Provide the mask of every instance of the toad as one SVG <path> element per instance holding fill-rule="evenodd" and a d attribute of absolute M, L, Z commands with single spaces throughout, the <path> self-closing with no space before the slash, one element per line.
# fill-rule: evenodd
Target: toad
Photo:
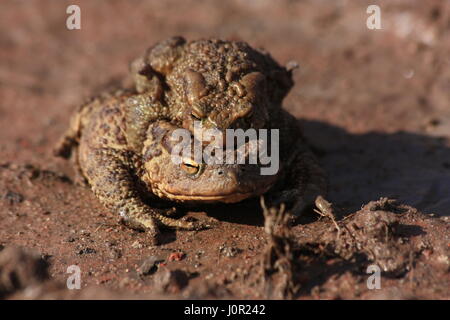
<path fill-rule="evenodd" d="M 158 60 L 145 72 L 135 73 L 137 90 L 119 90 L 112 94 L 105 94 L 81 106 L 72 119 L 70 127 L 55 150 L 55 154 L 66 158 L 72 156 L 82 178 L 86 180 L 97 197 L 107 208 L 116 213 L 124 223 L 132 227 L 148 231 L 156 243 L 159 232 L 159 225 L 184 229 L 201 229 L 205 224 L 171 217 L 173 210 L 157 208 L 153 203 L 159 199 L 190 204 L 223 202 L 232 203 L 266 194 L 269 205 L 286 204 L 289 211 L 294 215 L 299 215 L 307 206 L 315 204 L 320 211 L 330 211 L 332 206 L 324 198 L 326 190 L 326 175 L 303 139 L 297 119 L 279 106 L 289 87 L 277 82 L 257 63 L 227 77 L 228 71 L 223 70 L 225 77 L 242 84 L 245 95 L 233 105 L 220 94 L 209 100 L 208 95 L 202 96 L 209 103 L 201 104 L 199 100 L 188 98 L 190 90 L 198 91 L 198 74 L 186 81 L 186 72 L 176 72 L 177 65 L 168 65 L 179 53 L 172 52 L 174 46 L 184 45 L 182 40 L 172 39 L 167 50 L 168 43 L 163 44 L 164 49 L 152 50 L 151 56 L 156 54 L 153 50 L 165 55 L 164 61 Z M 202 115 L 196 115 L 207 128 L 209 124 L 222 130 L 261 127 L 279 132 L 277 141 L 271 141 L 279 151 L 279 168 L 274 174 L 261 175 L 260 164 L 241 164 L 236 163 L 212 164 L 198 163 L 188 156 L 180 163 L 172 162 L 171 153 L 176 142 L 172 138 L 172 132 L 177 129 L 190 129 L 191 113 L 199 105 L 204 107 Z M 208 93 L 221 91 L 218 77 L 214 83 L 215 66 L 200 73 Z M 256 84 L 262 76 L 265 90 L 248 90 L 253 87 L 244 81 L 246 75 L 256 77 L 248 83 Z M 243 100 L 252 102 L 249 113 L 235 113 Z M 129 101 L 144 99 L 155 104 L 134 104 Z M 200 59 L 203 53 L 197 52 L 198 58 L 184 62 L 187 66 Z M 218 50 L 229 42 L 211 41 L 205 43 L 220 43 Z M 257 114 L 263 115 L 263 122 L 254 121 Z M 187 101 L 173 96 L 182 97 L 181 91 L 186 94 Z M 251 120 L 247 122 L 245 115 L 252 115 Z M 176 77 L 185 79 L 177 84 Z M 191 69 L 201 70 L 194 64 Z M 166 75 L 153 74 L 154 70 Z M 268 56 L 255 54 L 262 59 Z M 275 81 L 269 87 L 268 81 Z M 208 104 L 215 100 L 218 104 Z"/>
<path fill-rule="evenodd" d="M 72 156 L 80 175 L 90 186 L 97 198 L 108 208 L 119 215 L 121 221 L 133 228 L 147 230 L 157 242 L 158 230 L 158 223 L 165 226 L 192 230 L 202 228 L 204 224 L 171 218 L 174 209 L 159 209 L 147 204 L 156 198 L 193 204 L 200 203 L 235 203 L 247 198 L 265 193 L 276 181 L 276 175 L 260 175 L 259 165 L 231 164 L 212 164 L 196 163 L 191 156 L 183 158 L 180 165 L 171 160 L 172 150 L 177 143 L 171 134 L 177 127 L 169 122 L 161 120 L 150 123 L 146 133 L 146 138 L 139 153 L 131 150 L 129 139 L 126 135 L 126 120 L 125 116 L 126 100 L 134 93 L 119 91 L 114 94 L 99 97 L 82 106 L 72 119 L 71 126 L 55 151 L 56 155 L 67 157 Z"/>
<path fill-rule="evenodd" d="M 188 42 L 182 37 L 173 37 L 163 41 L 148 49 L 146 53 L 131 64 L 131 71 L 138 94 L 127 100 L 128 135 L 132 136 L 137 150 L 143 142 L 143 137 L 149 122 L 160 119 L 166 119 L 180 127 L 193 131 L 194 121 L 201 121 L 204 129 L 216 128 L 223 131 L 232 128 L 263 128 L 267 123 L 272 110 L 280 108 L 281 101 L 293 85 L 292 74 L 293 63 L 287 68 L 281 66 L 267 53 L 253 48 L 243 42 L 218 40 L 218 39 L 199 40 Z"/>

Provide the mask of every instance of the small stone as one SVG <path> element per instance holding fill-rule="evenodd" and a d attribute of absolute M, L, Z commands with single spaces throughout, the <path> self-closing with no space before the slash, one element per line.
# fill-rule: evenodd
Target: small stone
<path fill-rule="evenodd" d="M 142 263 L 137 269 L 138 275 L 140 276 L 144 276 L 152 274 L 156 272 L 157 270 L 157 265 L 164 260 L 159 258 L 155 256 L 150 256 L 142 262 Z"/>
<path fill-rule="evenodd" d="M 157 287 L 166 292 L 173 293 L 177 293 L 187 286 L 189 281 L 189 276 L 185 271 L 177 269 L 178 270 L 172 270 L 164 269 L 156 275 L 154 280 Z"/>
<path fill-rule="evenodd" d="M 9 202 L 10 205 L 17 204 L 18 204 L 24 201 L 24 197 L 22 194 L 15 192 L 11 191 L 7 191 L 5 195 L 4 196 L 5 200 Z"/>
<path fill-rule="evenodd" d="M 35 285 L 42 283 L 49 279 L 48 268 L 48 262 L 43 259 L 39 253 L 25 249 L 10 247 L 3 249 L 0 253 L 0 299 L 2 299 L 13 292 Z"/>
<path fill-rule="evenodd" d="M 140 242 L 136 240 L 131 246 L 132 248 L 139 249 L 143 248 L 143 246 Z"/>
<path fill-rule="evenodd" d="M 92 248 L 88 248 L 90 247 L 86 248 L 85 248 L 78 251 L 79 256 L 80 255 L 87 254 L 95 254 L 96 252 L 96 250 Z"/>
<path fill-rule="evenodd" d="M 181 261 L 185 256 L 186 255 L 182 252 L 174 252 L 170 254 L 168 258 L 168 261 Z"/>
<path fill-rule="evenodd" d="M 122 255 L 122 254 L 121 250 L 120 250 L 116 248 L 111 248 L 109 252 L 110 257 L 113 259 L 119 259 Z"/>
<path fill-rule="evenodd" d="M 220 254 L 226 257 L 234 257 L 243 251 L 240 249 L 234 246 L 228 246 L 225 244 L 224 244 L 220 246 L 219 249 Z"/>
<path fill-rule="evenodd" d="M 89 232 L 85 230 L 81 230 L 80 233 L 82 235 L 88 237 L 90 236 L 90 232 Z"/>

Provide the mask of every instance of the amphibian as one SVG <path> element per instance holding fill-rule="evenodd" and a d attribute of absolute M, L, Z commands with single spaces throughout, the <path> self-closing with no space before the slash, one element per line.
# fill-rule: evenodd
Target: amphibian
<path fill-rule="evenodd" d="M 159 43 L 148 49 L 146 53 L 132 63 L 131 70 L 135 83 L 136 89 L 139 94 L 135 95 L 126 102 L 129 121 L 128 126 L 128 134 L 133 136 L 137 148 L 149 122 L 159 119 L 166 119 L 179 126 L 193 131 L 193 121 L 200 120 L 204 129 L 215 128 L 222 130 L 233 128 L 263 128 L 267 123 L 271 110 L 280 108 L 281 101 L 293 85 L 291 68 L 282 67 L 267 53 L 254 49 L 244 42 L 226 41 L 215 39 L 186 42 L 185 38 L 173 37 Z"/>
<path fill-rule="evenodd" d="M 250 197 L 262 194 L 272 186 L 277 176 L 263 176 L 259 174 L 258 165 L 219 164 L 215 165 L 208 165 L 195 162 L 192 157 L 188 157 L 180 164 L 175 164 L 171 159 L 171 151 L 176 141 L 171 141 L 171 132 L 178 128 L 171 123 L 161 120 L 151 123 L 147 129 L 146 138 L 139 153 L 133 150 L 126 135 L 126 101 L 133 93 L 122 91 L 97 98 L 82 106 L 72 119 L 71 126 L 55 151 L 57 155 L 65 157 L 72 155 L 82 177 L 84 177 L 99 200 L 108 208 L 119 215 L 123 222 L 134 228 L 147 230 L 156 238 L 158 234 L 158 224 L 185 229 L 197 229 L 202 227 L 201 223 L 188 222 L 171 218 L 172 209 L 164 210 L 152 207 L 146 203 L 156 197 L 177 202 L 206 203 L 217 202 L 234 203 Z"/>
<path fill-rule="evenodd" d="M 245 120 L 245 116 L 236 118 L 234 111 L 239 103 L 229 107 L 222 95 L 214 96 L 218 104 L 211 104 L 202 123 L 215 119 L 233 119 L 222 122 L 215 121 L 213 127 L 220 123 L 219 129 L 242 127 L 274 129 L 279 130 L 279 141 L 272 141 L 279 149 L 279 169 L 274 175 L 261 175 L 260 165 L 236 164 L 220 164 L 210 165 L 195 162 L 189 157 L 180 164 L 171 162 L 170 152 L 175 142 L 170 140 L 170 133 L 177 128 L 193 128 L 186 123 L 192 120 L 189 107 L 194 111 L 196 104 L 183 105 L 186 101 L 176 99 L 168 103 L 177 90 L 184 90 L 180 81 L 180 88 L 170 87 L 171 81 L 167 70 L 171 69 L 174 76 L 180 76 L 171 59 L 178 54 L 172 53 L 165 56 L 168 61 L 164 68 L 164 59 L 151 67 L 159 72 L 165 71 L 166 77 L 145 75 L 145 79 L 137 79 L 137 90 L 123 90 L 94 99 L 81 107 L 72 119 L 71 125 L 56 150 L 56 154 L 65 157 L 73 156 L 81 174 L 88 182 L 95 194 L 104 205 L 119 215 L 122 221 L 131 226 L 147 230 L 156 238 L 158 231 L 158 224 L 173 227 L 189 229 L 201 228 L 202 224 L 169 218 L 171 210 L 156 209 L 151 199 L 160 198 L 176 202 L 198 203 L 211 202 L 221 202 L 232 203 L 267 193 L 268 205 L 287 204 L 287 209 L 295 215 L 300 214 L 307 205 L 315 204 L 322 211 L 330 211 L 330 204 L 323 198 L 326 190 L 326 176 L 303 139 L 297 120 L 280 106 L 282 99 L 289 87 L 273 81 L 271 90 L 244 90 L 259 103 L 252 104 L 253 114 L 265 114 L 262 122 Z M 212 80 L 202 71 L 209 92 L 220 91 L 220 84 Z M 230 79 L 238 79 L 261 71 L 257 64 Z M 133 99 L 147 99 L 156 103 L 133 105 Z M 159 92 L 155 97 L 165 96 L 162 103 L 148 95 L 152 92 Z M 219 43 L 224 46 L 229 42 L 214 41 L 206 43 Z M 213 118 L 223 111 L 224 117 Z M 271 81 L 269 76 L 264 75 L 264 81 Z M 195 60 L 201 62 L 202 53 Z M 248 124 L 240 127 L 241 120 Z M 176 45 L 181 40 L 174 39 Z M 157 49 L 165 52 L 170 49 Z M 166 84 L 161 84 L 162 77 Z"/>

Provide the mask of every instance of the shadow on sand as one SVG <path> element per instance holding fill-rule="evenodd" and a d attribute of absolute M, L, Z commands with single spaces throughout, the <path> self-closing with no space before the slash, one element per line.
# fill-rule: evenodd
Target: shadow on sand
<path fill-rule="evenodd" d="M 329 188 L 328 199 L 345 212 L 349 213 L 359 210 L 361 206 L 372 200 L 377 200 L 381 197 L 396 199 L 400 202 L 414 207 L 425 213 L 446 216 L 450 215 L 450 148 L 445 146 L 445 139 L 407 132 L 399 132 L 391 134 L 372 132 L 364 134 L 351 134 L 341 128 L 319 121 L 302 120 L 300 123 L 304 130 L 304 134 L 318 156 L 329 176 Z M 263 226 L 263 219 L 258 200 L 251 200 L 235 205 L 219 205 L 212 208 L 205 208 L 209 215 L 223 221 L 244 224 Z M 306 214 L 306 218 L 300 222 L 314 221 L 317 217 L 312 214 Z"/>

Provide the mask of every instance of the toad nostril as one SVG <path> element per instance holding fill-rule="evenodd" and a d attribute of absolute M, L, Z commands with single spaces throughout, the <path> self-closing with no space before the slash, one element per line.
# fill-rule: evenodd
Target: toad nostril
<path fill-rule="evenodd" d="M 222 175 L 223 173 L 223 171 L 221 169 L 219 172 L 218 170 L 218 175 Z"/>

